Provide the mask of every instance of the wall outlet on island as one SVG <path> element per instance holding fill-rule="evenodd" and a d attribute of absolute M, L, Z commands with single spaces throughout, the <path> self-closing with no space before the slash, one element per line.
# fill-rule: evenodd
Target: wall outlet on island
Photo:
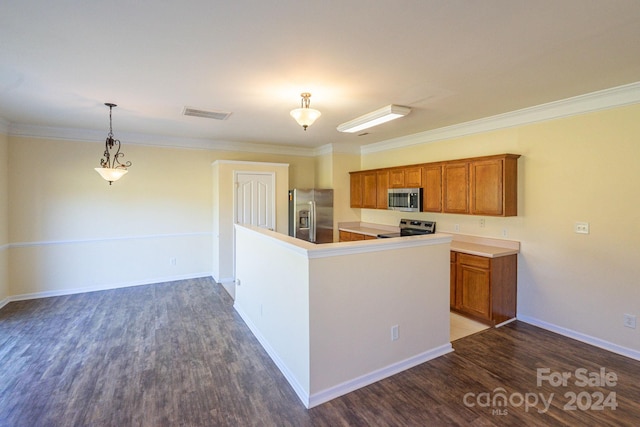
<path fill-rule="evenodd" d="M 398 325 L 395 325 L 391 327 L 391 340 L 394 341 L 398 340 L 399 336 L 399 329 Z"/>
<path fill-rule="evenodd" d="M 636 322 L 637 318 L 636 315 L 628 314 L 624 314 L 624 326 L 630 328 L 635 329 L 636 327 Z"/>

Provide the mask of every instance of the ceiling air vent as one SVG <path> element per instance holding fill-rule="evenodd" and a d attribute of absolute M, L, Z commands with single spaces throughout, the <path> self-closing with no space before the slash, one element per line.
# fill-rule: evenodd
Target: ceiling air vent
<path fill-rule="evenodd" d="M 212 119 L 219 120 L 225 120 L 233 113 L 229 112 L 211 111 L 199 109 L 194 108 L 185 106 L 183 110 L 183 115 L 188 116 L 192 116 Z"/>

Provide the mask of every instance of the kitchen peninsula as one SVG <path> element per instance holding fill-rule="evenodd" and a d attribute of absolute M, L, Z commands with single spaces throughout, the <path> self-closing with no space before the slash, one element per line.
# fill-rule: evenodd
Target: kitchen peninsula
<path fill-rule="evenodd" d="M 236 225 L 236 295 L 234 307 L 283 373 L 306 407 L 312 407 L 453 350 L 449 340 L 449 266 L 451 235 L 445 234 L 357 241 L 316 245 L 268 230 Z"/>
<path fill-rule="evenodd" d="M 452 310 L 491 326 L 499 326 L 516 318 L 517 270 L 517 256 L 521 243 L 517 241 L 452 233 L 446 233 L 452 236 L 450 260 L 450 306 Z M 380 233 L 388 233 L 391 226 L 358 222 L 338 223 L 340 241 L 350 241 L 374 238 Z M 391 231 L 398 231 L 398 227 L 391 227 Z"/>

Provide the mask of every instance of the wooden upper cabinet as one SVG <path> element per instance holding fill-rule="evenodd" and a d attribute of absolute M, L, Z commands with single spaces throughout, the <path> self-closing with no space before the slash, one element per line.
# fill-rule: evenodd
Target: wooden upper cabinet
<path fill-rule="evenodd" d="M 422 187 L 422 167 L 418 166 L 419 167 L 410 167 L 398 168 L 389 170 L 389 188 L 411 188 Z"/>
<path fill-rule="evenodd" d="M 379 209 L 388 209 L 388 199 L 389 177 L 389 171 L 385 170 L 381 170 L 376 172 L 377 178 L 377 200 L 376 207 Z"/>
<path fill-rule="evenodd" d="M 362 186 L 363 190 L 362 195 L 362 208 L 377 208 L 377 175 L 376 171 L 369 171 L 363 173 L 362 178 Z"/>
<path fill-rule="evenodd" d="M 422 187 L 423 182 L 422 177 L 422 173 L 423 167 L 412 167 L 410 168 L 405 168 L 404 171 L 405 180 L 405 184 L 407 188 L 411 188 Z"/>
<path fill-rule="evenodd" d="M 377 202 L 377 176 L 376 171 L 364 171 L 360 172 L 350 172 L 350 207 L 355 208 L 376 208 Z"/>
<path fill-rule="evenodd" d="M 448 162 L 444 164 L 442 177 L 443 193 L 443 212 L 448 213 L 460 213 L 464 214 L 469 213 L 469 162 Z"/>
<path fill-rule="evenodd" d="M 517 160 L 519 156 L 515 155 L 506 155 L 500 157 L 475 160 L 470 163 L 470 212 L 475 215 L 500 216 L 517 216 Z"/>
<path fill-rule="evenodd" d="M 423 168 L 423 211 L 430 212 L 442 212 L 442 164 L 436 164 L 434 165 L 425 165 Z"/>
<path fill-rule="evenodd" d="M 405 177 L 403 169 L 393 169 L 389 171 L 389 188 L 405 188 Z"/>
<path fill-rule="evenodd" d="M 363 174 L 360 172 L 350 172 L 350 208 L 361 208 L 363 203 Z"/>
<path fill-rule="evenodd" d="M 387 209 L 387 189 L 392 188 L 423 188 L 423 211 L 494 216 L 517 216 L 517 162 L 520 155 L 510 154 L 497 155 L 390 168 L 351 172 L 351 208 Z"/>

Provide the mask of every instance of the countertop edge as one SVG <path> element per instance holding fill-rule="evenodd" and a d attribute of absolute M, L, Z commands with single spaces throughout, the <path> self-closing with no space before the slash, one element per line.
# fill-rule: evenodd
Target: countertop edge
<path fill-rule="evenodd" d="M 504 240 L 506 246 L 491 245 L 476 243 L 474 241 L 494 241 L 499 242 L 503 241 L 502 239 L 488 238 L 455 233 L 441 232 L 452 236 L 451 247 L 452 251 L 490 258 L 496 258 L 520 253 L 519 252 L 519 242 Z M 342 231 L 353 232 L 375 237 L 379 234 L 399 231 L 399 227 L 385 226 L 375 224 L 351 222 L 351 223 L 338 224 L 338 229 Z"/>

